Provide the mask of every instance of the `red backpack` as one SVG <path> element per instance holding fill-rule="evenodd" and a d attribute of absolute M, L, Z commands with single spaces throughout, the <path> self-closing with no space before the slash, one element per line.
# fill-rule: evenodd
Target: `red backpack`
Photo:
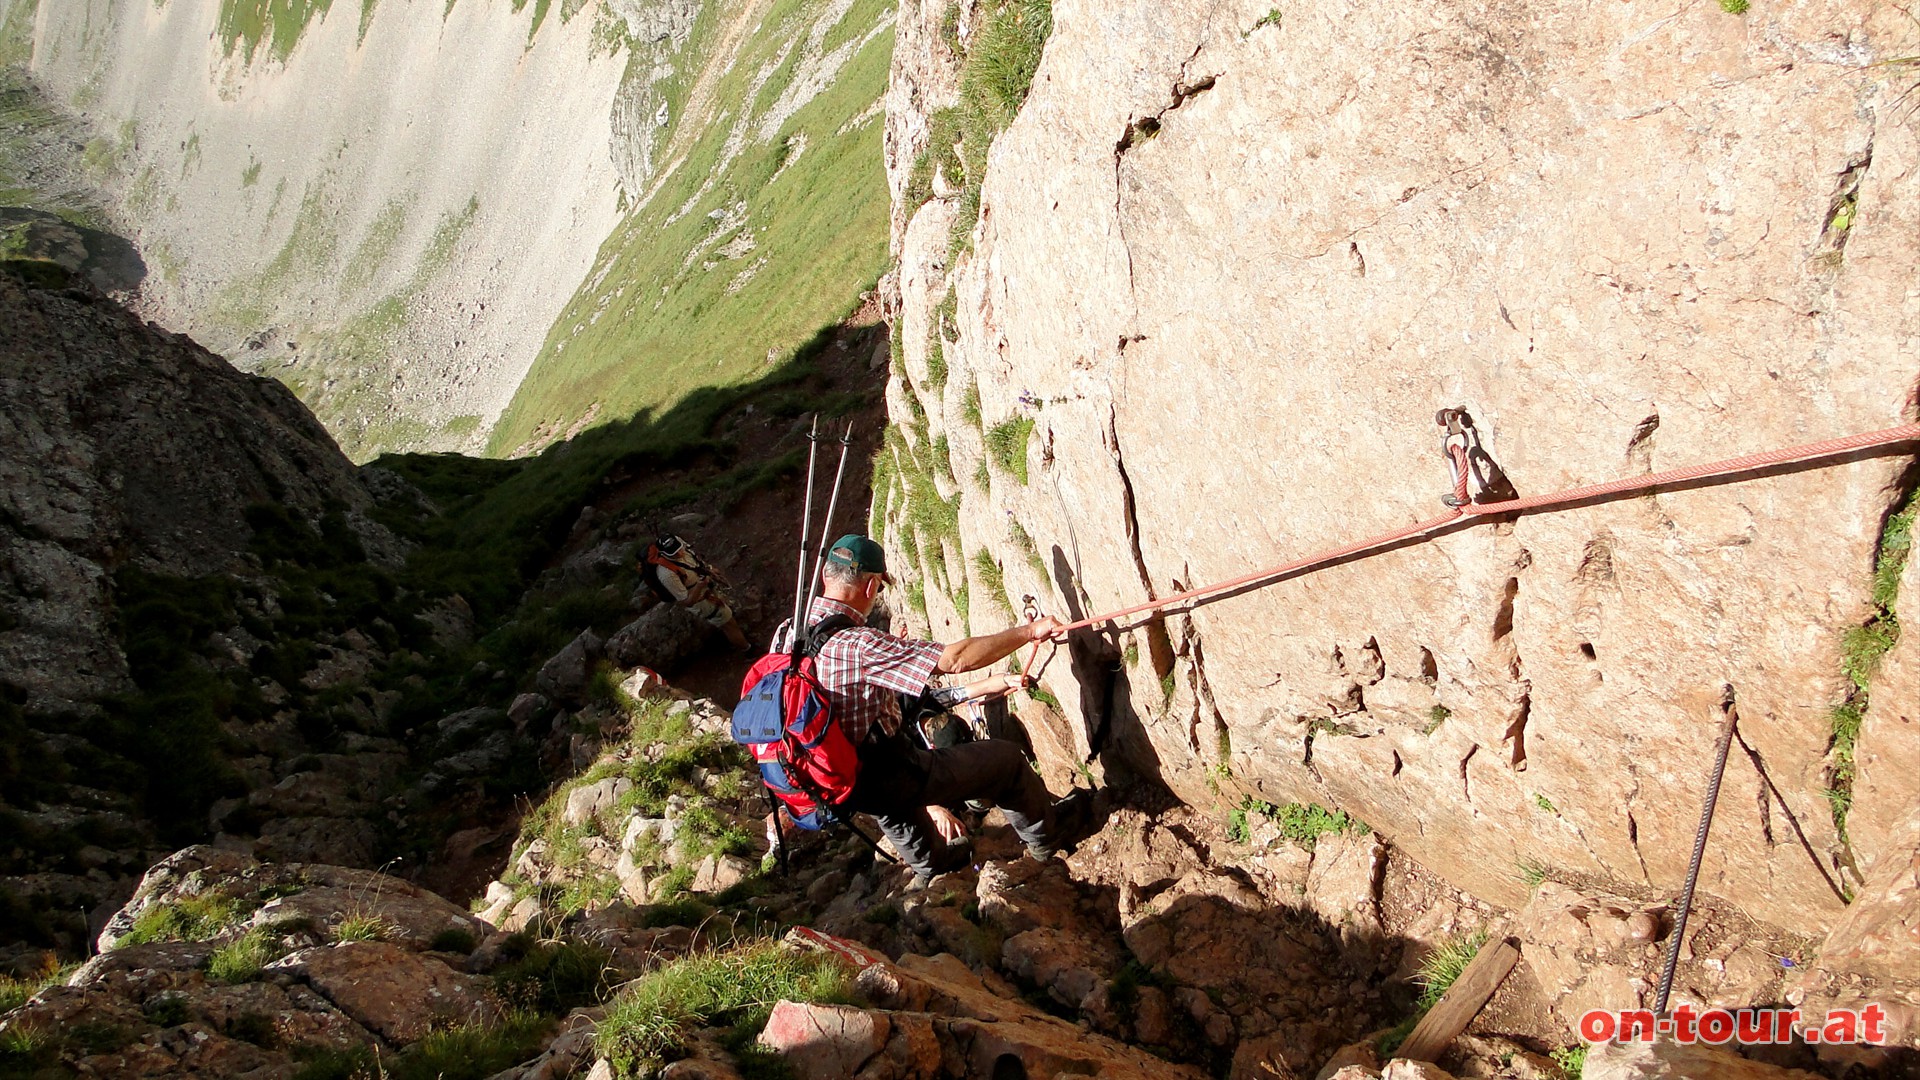
<path fill-rule="evenodd" d="M 804 644 L 793 652 L 769 652 L 751 667 L 743 682 L 741 700 L 732 715 L 731 737 L 750 751 L 768 790 L 784 805 L 795 824 L 812 831 L 841 816 L 836 808 L 852 793 L 860 763 L 854 747 L 832 715 L 827 695 L 814 673 L 816 655 L 832 636 L 855 625 L 846 616 L 834 615 L 813 626 Z"/>

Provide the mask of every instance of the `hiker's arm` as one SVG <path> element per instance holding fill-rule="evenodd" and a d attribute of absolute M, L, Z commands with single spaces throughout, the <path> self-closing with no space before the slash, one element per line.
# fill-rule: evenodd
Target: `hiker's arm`
<path fill-rule="evenodd" d="M 1052 636 L 1060 625 L 1056 619 L 1043 617 L 1032 622 L 1010 628 L 995 634 L 971 637 L 946 645 L 938 662 L 938 671 L 950 674 L 977 670 L 1007 657 L 1022 646 Z"/>

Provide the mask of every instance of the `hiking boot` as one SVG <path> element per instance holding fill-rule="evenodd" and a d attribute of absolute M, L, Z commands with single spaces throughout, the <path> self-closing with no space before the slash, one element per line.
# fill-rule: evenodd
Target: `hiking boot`
<path fill-rule="evenodd" d="M 1054 803 L 1050 815 L 1050 824 L 1045 841 L 1028 843 L 1026 847 L 1028 856 L 1042 862 L 1058 857 L 1061 852 L 1074 850 L 1078 844 L 1099 831 L 1103 823 L 1103 815 L 1096 811 L 1096 794 L 1093 790 L 1076 788 L 1066 796 Z"/>

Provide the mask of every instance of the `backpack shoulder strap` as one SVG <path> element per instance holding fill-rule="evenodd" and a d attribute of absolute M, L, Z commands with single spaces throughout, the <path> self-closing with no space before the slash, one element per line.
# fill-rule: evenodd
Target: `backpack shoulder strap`
<path fill-rule="evenodd" d="M 856 625 L 851 618 L 843 614 L 833 614 L 808 628 L 803 654 L 809 657 L 816 657 L 833 636 Z"/>

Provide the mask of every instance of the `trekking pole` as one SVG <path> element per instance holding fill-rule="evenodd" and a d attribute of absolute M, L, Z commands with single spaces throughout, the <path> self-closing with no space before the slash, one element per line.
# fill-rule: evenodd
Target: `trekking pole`
<path fill-rule="evenodd" d="M 840 440 L 841 451 L 828 506 L 822 528 L 819 545 L 815 549 L 813 571 L 808 579 L 806 607 L 809 611 L 819 585 L 821 569 L 831 536 L 833 519 L 837 509 L 837 502 L 851 441 L 852 422 L 849 422 Z"/>
<path fill-rule="evenodd" d="M 773 792 L 772 788 L 765 783 L 763 777 L 763 790 L 766 796 L 769 809 L 771 825 L 768 838 L 772 847 L 777 854 L 779 868 L 783 876 L 791 874 L 790 858 L 781 819 L 780 805 Z"/>
<path fill-rule="evenodd" d="M 804 641 L 802 620 L 804 607 L 809 601 L 810 590 L 806 581 L 808 546 L 808 538 L 811 532 L 811 512 L 818 434 L 818 414 L 816 413 L 807 439 L 809 443 L 807 477 L 804 491 L 802 528 L 800 534 L 798 567 L 796 573 L 796 588 L 793 611 L 789 626 L 789 648 L 796 658 L 802 650 Z"/>

